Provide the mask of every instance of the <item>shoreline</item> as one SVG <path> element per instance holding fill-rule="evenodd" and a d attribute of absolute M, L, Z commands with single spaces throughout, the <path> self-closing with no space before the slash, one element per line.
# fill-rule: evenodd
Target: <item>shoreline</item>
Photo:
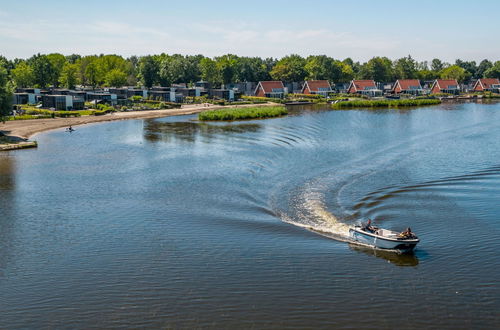
<path fill-rule="evenodd" d="M 205 111 L 227 108 L 242 107 L 261 107 L 274 106 L 277 104 L 271 103 L 259 104 L 215 106 L 191 105 L 184 105 L 179 109 L 153 110 L 122 112 L 113 113 L 101 116 L 87 116 L 81 117 L 59 118 L 33 119 L 28 120 L 8 121 L 4 124 L 0 122 L 0 132 L 3 132 L 5 136 L 22 139 L 26 141 L 35 134 L 51 130 L 72 126 L 76 126 L 109 121 L 136 119 L 146 119 L 195 114 Z"/>

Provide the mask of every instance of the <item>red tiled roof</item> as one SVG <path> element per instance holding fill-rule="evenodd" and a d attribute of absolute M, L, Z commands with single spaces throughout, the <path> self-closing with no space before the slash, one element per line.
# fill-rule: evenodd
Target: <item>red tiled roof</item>
<path fill-rule="evenodd" d="M 318 92 L 320 88 L 326 88 L 331 89 L 330 82 L 329 84 L 328 80 L 307 80 L 306 83 L 311 91 L 314 92 Z"/>
<path fill-rule="evenodd" d="M 458 86 L 458 84 L 457 80 L 453 79 L 437 79 L 436 81 L 440 89 L 449 89 L 450 84 L 451 85 L 454 86 Z"/>
<path fill-rule="evenodd" d="M 416 87 L 420 89 L 421 89 L 421 85 L 419 80 L 415 79 L 399 79 L 401 80 L 397 80 L 396 85 L 398 82 L 402 90 L 408 90 L 412 88 L 410 87 Z"/>
<path fill-rule="evenodd" d="M 483 88 L 487 89 L 491 88 L 491 85 L 496 85 L 500 84 L 500 80 L 497 78 L 482 78 L 484 79 L 479 79 L 480 83 L 482 84 Z"/>
<path fill-rule="evenodd" d="M 373 80 L 353 80 L 352 82 L 357 90 L 364 90 L 368 87 L 376 87 L 375 81 Z"/>
<path fill-rule="evenodd" d="M 273 91 L 273 89 L 284 89 L 284 86 L 282 82 L 280 81 L 260 81 L 259 83 L 262 87 L 264 91 L 264 93 L 272 93 Z"/>

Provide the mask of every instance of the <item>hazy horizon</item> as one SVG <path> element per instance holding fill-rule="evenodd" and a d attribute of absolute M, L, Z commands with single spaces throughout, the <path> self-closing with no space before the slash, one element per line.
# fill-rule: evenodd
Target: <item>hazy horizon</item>
<path fill-rule="evenodd" d="M 215 56 L 231 53 L 236 55 L 280 58 L 289 54 L 310 55 L 327 55 L 340 60 L 349 57 L 356 61 L 365 61 L 375 56 L 385 56 L 393 60 L 409 55 L 419 61 L 437 58 L 452 64 L 456 59 L 480 61 L 484 59 L 499 61 L 500 46 L 496 14 L 500 9 L 500 2 L 485 1 L 479 6 L 472 7 L 466 1 L 444 1 L 437 3 L 428 0 L 420 1 L 418 6 L 391 0 L 382 5 L 360 0 L 357 6 L 343 2 L 319 0 L 308 6 L 288 1 L 255 1 L 246 5 L 225 1 L 209 4 L 199 1 L 192 1 L 187 8 L 185 3 L 166 3 L 154 0 L 138 5 L 129 1 L 113 1 L 101 2 L 90 0 L 83 3 L 59 3 L 53 0 L 45 1 L 41 6 L 37 1 L 27 0 L 21 3 L 5 3 L 0 9 L 0 54 L 10 59 L 27 58 L 37 53 L 53 53 L 89 55 L 100 54 L 117 54 L 125 57 L 165 53 L 172 54 Z"/>

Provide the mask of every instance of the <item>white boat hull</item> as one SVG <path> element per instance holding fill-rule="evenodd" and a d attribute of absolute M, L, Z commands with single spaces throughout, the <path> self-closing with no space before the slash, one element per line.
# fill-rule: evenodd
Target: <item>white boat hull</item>
<path fill-rule="evenodd" d="M 349 233 L 352 240 L 361 244 L 375 247 L 381 249 L 393 250 L 397 250 L 403 252 L 409 252 L 413 250 L 419 241 L 419 239 L 415 238 L 407 239 L 398 237 L 398 233 L 384 229 L 380 229 L 375 232 L 368 232 L 364 230 L 360 227 L 353 227 L 355 228 L 350 228 Z"/>

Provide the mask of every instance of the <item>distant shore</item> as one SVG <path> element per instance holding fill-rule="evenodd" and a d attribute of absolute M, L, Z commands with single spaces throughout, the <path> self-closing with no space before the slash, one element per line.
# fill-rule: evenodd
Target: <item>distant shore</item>
<path fill-rule="evenodd" d="M 209 110 L 213 110 L 231 107 L 240 107 L 275 106 L 274 102 L 267 104 L 256 104 L 232 106 L 213 106 L 215 105 L 206 106 L 201 104 L 191 105 L 184 105 L 179 109 L 157 110 L 119 112 L 102 116 L 91 116 L 64 118 L 38 119 L 9 121 L 4 124 L 0 122 L 0 132 L 2 132 L 7 136 L 28 140 L 34 134 L 50 130 L 55 129 L 94 123 L 119 120 L 159 118 L 171 116 L 188 115 L 198 113 Z"/>

